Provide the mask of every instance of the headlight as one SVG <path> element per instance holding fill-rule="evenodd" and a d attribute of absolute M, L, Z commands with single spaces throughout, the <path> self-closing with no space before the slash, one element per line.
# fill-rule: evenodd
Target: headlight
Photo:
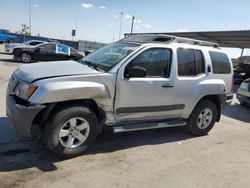
<path fill-rule="evenodd" d="M 37 87 L 37 86 L 22 82 L 23 83 L 20 83 L 16 91 L 16 95 L 21 98 L 25 100 L 28 100 L 32 94 L 36 91 Z"/>
<path fill-rule="evenodd" d="M 247 75 L 245 74 L 247 73 L 241 73 L 238 75 L 243 76 Z"/>

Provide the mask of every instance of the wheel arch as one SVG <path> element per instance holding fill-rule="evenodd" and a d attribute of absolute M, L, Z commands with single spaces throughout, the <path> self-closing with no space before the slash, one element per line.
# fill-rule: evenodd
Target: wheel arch
<path fill-rule="evenodd" d="M 222 104 L 221 106 L 222 103 L 223 105 L 223 101 L 225 97 L 225 95 L 223 94 L 211 94 L 213 95 L 208 95 L 204 96 L 196 103 L 195 107 L 203 100 L 209 100 L 211 101 L 216 105 L 217 109 L 217 113 L 216 122 L 219 122 L 221 117 Z"/>
<path fill-rule="evenodd" d="M 82 99 L 80 100 L 66 101 L 47 104 L 46 103 L 46 108 L 39 113 L 35 118 L 32 125 L 33 125 L 31 128 L 31 133 L 33 128 L 34 130 L 33 137 L 40 137 L 36 134 L 40 134 L 43 130 L 45 122 L 49 119 L 51 115 L 52 115 L 59 109 L 65 106 L 70 106 L 68 107 L 77 106 L 83 106 L 87 107 L 92 110 L 95 114 L 98 120 L 99 125 L 100 129 L 99 131 L 101 132 L 103 125 L 106 119 L 106 115 L 104 110 L 100 107 L 98 106 L 96 101 L 92 99 Z M 38 126 L 39 131 L 38 132 L 37 127 L 32 127 L 34 126 Z"/>

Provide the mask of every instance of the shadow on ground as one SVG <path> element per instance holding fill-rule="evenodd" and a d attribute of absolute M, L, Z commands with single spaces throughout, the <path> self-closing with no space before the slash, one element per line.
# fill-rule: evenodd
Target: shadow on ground
<path fill-rule="evenodd" d="M 19 63 L 20 63 L 22 62 L 11 59 L 0 59 L 0 61 L 5 62 Z"/>
<path fill-rule="evenodd" d="M 177 127 L 173 128 L 169 128 L 154 130 L 139 131 L 135 132 L 118 134 L 113 134 L 110 129 L 105 129 L 101 135 L 99 136 L 91 149 L 84 154 L 86 155 L 90 155 L 102 153 L 106 153 L 113 152 L 125 149 L 137 147 L 145 145 L 155 145 L 180 141 L 193 138 L 187 131 L 185 127 Z M 0 172 L 8 172 L 30 168 L 35 167 L 42 171 L 47 172 L 57 170 L 57 168 L 54 164 L 62 160 L 55 157 L 48 152 L 44 147 L 40 141 L 28 140 L 20 140 L 15 137 L 11 140 L 4 142 L 0 143 Z M 9 124 L 7 118 L 0 117 L 0 126 L 4 122 Z M 8 132 L 9 135 L 14 134 L 13 132 Z M 0 137 L 3 135 L 0 133 Z"/>
<path fill-rule="evenodd" d="M 226 107 L 222 113 L 224 115 L 233 119 L 235 119 L 246 123 L 250 123 L 250 107 L 241 105 L 237 103 L 234 103 Z"/>

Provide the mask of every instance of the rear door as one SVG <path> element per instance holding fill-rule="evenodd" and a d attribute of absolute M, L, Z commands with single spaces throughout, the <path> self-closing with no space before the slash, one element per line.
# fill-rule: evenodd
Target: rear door
<path fill-rule="evenodd" d="M 44 61 L 49 61 L 58 60 L 58 55 L 56 53 L 56 45 L 54 44 L 44 44 L 40 45 L 34 52 L 34 55 L 37 60 Z"/>
<path fill-rule="evenodd" d="M 185 104 L 185 108 L 182 114 L 184 118 L 187 118 L 192 111 L 194 107 L 199 100 L 200 94 L 202 89 L 201 85 L 202 81 L 208 79 L 209 75 L 205 73 L 206 69 L 205 53 L 202 51 L 198 49 L 188 48 L 177 48 L 177 77 L 175 85 L 176 86 L 175 91 L 175 97 L 179 102 L 180 103 Z M 203 92 L 207 93 L 206 91 Z"/>

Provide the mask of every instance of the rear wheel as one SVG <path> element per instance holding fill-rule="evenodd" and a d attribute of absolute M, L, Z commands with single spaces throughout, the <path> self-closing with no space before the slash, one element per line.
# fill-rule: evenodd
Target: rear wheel
<path fill-rule="evenodd" d="M 212 101 L 208 100 L 201 100 L 196 106 L 189 118 L 187 122 L 188 128 L 191 133 L 198 136 L 206 135 L 213 127 L 216 121 L 217 113 L 217 108 L 215 104 Z"/>
<path fill-rule="evenodd" d="M 28 53 L 24 52 L 26 53 L 22 53 L 20 57 L 21 61 L 24 63 L 31 63 L 32 61 L 32 56 Z"/>
<path fill-rule="evenodd" d="M 98 134 L 98 122 L 95 114 L 91 110 L 86 107 L 80 106 L 75 106 L 69 105 L 71 106 L 66 106 L 61 108 L 57 110 L 47 122 L 45 126 L 43 136 L 43 140 L 47 148 L 58 157 L 67 158 L 77 156 L 83 153 L 87 149 L 88 149 L 95 140 Z"/>

